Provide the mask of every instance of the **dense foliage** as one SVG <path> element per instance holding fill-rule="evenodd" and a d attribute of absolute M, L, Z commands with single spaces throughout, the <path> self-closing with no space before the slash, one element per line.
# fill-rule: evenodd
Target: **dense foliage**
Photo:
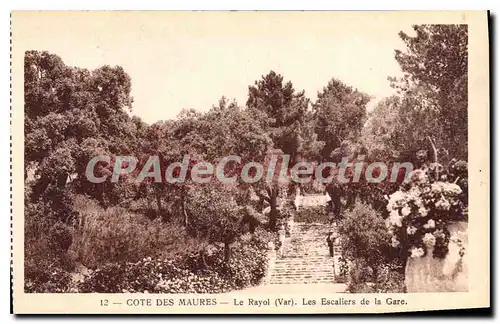
<path fill-rule="evenodd" d="M 352 292 L 386 292 L 382 286 L 396 284 L 398 283 L 392 281 L 396 277 L 401 278 L 402 266 L 401 251 L 392 249 L 390 243 L 390 236 L 387 231 L 384 220 L 379 213 L 369 206 L 358 202 L 351 211 L 347 211 L 339 223 L 339 233 L 344 257 L 350 265 L 348 276 L 349 285 L 348 289 Z M 367 283 L 373 284 L 369 287 Z M 402 281 L 398 282 L 402 285 Z"/>
<path fill-rule="evenodd" d="M 380 161 L 390 165 L 394 161 L 411 162 L 416 170 L 406 179 L 399 174 L 397 183 L 383 182 L 369 186 L 371 190 L 363 189 L 363 183 L 333 187 L 330 191 L 351 194 L 363 203 L 355 204 L 352 198 L 350 202 L 351 211 L 344 212 L 340 227 L 342 244 L 351 269 L 348 290 L 352 292 L 404 292 L 404 268 L 407 257 L 422 257 L 431 247 L 433 256 L 443 258 L 447 252 L 449 237 L 446 227 L 451 221 L 465 220 L 463 211 L 468 205 L 467 142 L 467 25 L 420 25 L 414 27 L 414 36 L 401 32 L 400 36 L 407 48 L 395 51 L 395 57 L 404 73 L 402 78 L 389 78 L 399 94 L 381 100 L 370 113 L 362 130 L 361 145 L 367 149 L 367 161 Z"/>
<path fill-rule="evenodd" d="M 175 119 L 148 124 L 132 114 L 131 80 L 122 67 L 105 66 L 92 70 L 67 66 L 58 55 L 36 51 L 26 51 L 24 68 L 25 120 L 25 289 L 29 292 L 97 291 L 102 292 L 221 292 L 257 284 L 265 272 L 267 243 L 276 239 L 276 229 L 295 212 L 289 203 L 300 186 L 307 193 L 327 192 L 332 199 L 328 209 L 302 209 L 295 215 L 296 221 L 328 223 L 332 211 L 339 223 L 346 264 L 350 261 L 351 287 L 370 281 L 375 291 L 398 290 L 397 284 L 408 248 L 418 254 L 423 243 L 433 235 L 439 248 L 433 253 L 445 253 L 446 233 L 441 237 L 435 232 L 467 206 L 467 26 L 458 25 L 414 26 L 415 35 L 400 34 L 406 49 L 396 51 L 395 58 L 404 73 L 403 79 L 390 79 L 398 94 L 380 101 L 372 111 L 367 111 L 368 95 L 334 78 L 329 81 L 313 102 L 281 75 L 272 70 L 249 87 L 245 106 L 224 97 L 208 111 L 183 110 Z M 352 163 L 362 161 L 364 172 L 369 162 L 410 162 L 430 177 L 439 174 L 431 181 L 405 183 L 399 174 L 397 182 L 368 183 L 361 178 L 360 182 L 303 185 L 274 176 L 269 181 L 250 184 L 238 180 L 229 184 L 212 181 L 202 184 L 189 180 L 196 162 L 215 163 L 227 155 L 241 156 L 241 164 L 227 163 L 223 171 L 226 176 L 238 175 L 246 162 L 258 162 L 267 166 L 276 155 L 280 166 L 285 154 L 291 155 L 289 169 L 301 161 L 338 163 L 345 156 Z M 96 155 L 111 156 L 110 162 L 98 162 L 94 176 L 112 175 L 118 155 L 137 157 L 136 171 L 119 177 L 119 182 L 91 183 L 85 175 L 87 164 Z M 186 154 L 190 156 L 184 182 L 167 182 L 165 172 L 171 163 L 183 161 Z M 142 174 L 144 181 L 134 181 L 144 166 L 155 168 L 150 156 L 159 156 L 160 182 L 150 174 Z M 177 177 L 182 172 L 177 169 L 171 173 Z M 388 233 L 385 218 L 392 227 Z M 336 173 L 332 167 L 325 175 Z M 390 209 L 385 208 L 390 195 Z M 350 169 L 346 177 L 354 177 Z"/>
<path fill-rule="evenodd" d="M 448 252 L 448 245 L 450 237 L 447 227 L 452 221 L 466 221 L 463 211 L 467 201 L 463 199 L 463 189 L 456 183 L 437 180 L 429 175 L 430 169 L 425 170 L 414 170 L 408 182 L 403 185 L 401 189 L 395 192 L 390 196 L 387 208 L 391 213 L 386 222 L 391 236 L 391 243 L 394 248 L 403 245 L 410 253 L 409 257 L 420 257 L 426 255 L 431 248 L 434 257 L 444 258 Z M 437 179 L 446 177 L 434 175 Z M 435 164 L 433 168 L 439 168 Z"/>
<path fill-rule="evenodd" d="M 438 148 L 459 159 L 467 159 L 467 112 L 468 38 L 467 25 L 416 25 L 412 36 L 401 31 L 400 36 L 407 47 L 403 50 L 396 50 L 395 57 L 404 73 L 403 78 L 391 78 L 394 87 L 398 90 L 399 94 L 381 101 L 371 113 L 363 138 L 367 146 L 375 148 L 381 153 L 398 154 L 415 151 L 428 147 L 427 136 L 432 137 Z"/>
<path fill-rule="evenodd" d="M 80 290 L 84 292 L 106 292 L 110 293 L 127 292 L 172 293 L 220 293 L 253 285 L 258 284 L 265 274 L 267 263 L 267 243 L 270 238 L 265 232 L 257 232 L 257 233 L 243 237 L 241 241 L 232 247 L 231 258 L 228 262 L 224 261 L 224 246 L 213 246 L 211 252 L 204 256 L 197 253 L 179 256 L 170 260 L 145 258 L 136 262 L 109 263 L 96 270 L 81 283 Z"/>

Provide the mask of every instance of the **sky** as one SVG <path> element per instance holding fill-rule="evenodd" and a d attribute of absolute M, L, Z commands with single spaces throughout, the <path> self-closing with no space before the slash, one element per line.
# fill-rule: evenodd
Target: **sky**
<path fill-rule="evenodd" d="M 240 105 L 245 105 L 249 86 L 272 69 L 292 82 L 296 90 L 305 90 L 306 96 L 315 101 L 318 92 L 334 77 L 372 96 L 371 107 L 379 100 L 394 93 L 386 77 L 400 75 L 401 71 L 394 57 L 394 50 L 405 48 L 397 33 L 402 30 L 412 32 L 411 23 L 405 16 L 374 12 L 367 14 L 320 12 L 303 13 L 299 12 L 163 12 L 56 12 L 48 13 L 27 12 L 14 15 L 13 34 L 13 47 L 18 50 L 46 50 L 60 56 L 67 65 L 93 69 L 103 65 L 121 65 L 132 79 L 133 113 L 149 123 L 174 118 L 184 107 L 203 111 L 208 110 L 223 96 L 236 99 Z"/>

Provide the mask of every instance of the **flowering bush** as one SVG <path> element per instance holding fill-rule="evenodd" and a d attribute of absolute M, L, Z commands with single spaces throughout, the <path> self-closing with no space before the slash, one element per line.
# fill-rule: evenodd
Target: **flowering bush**
<path fill-rule="evenodd" d="M 234 244 L 231 250 L 231 257 L 228 263 L 221 263 L 219 272 L 223 277 L 227 279 L 233 289 L 239 289 L 258 284 L 265 274 L 267 266 L 267 242 L 264 244 L 260 241 L 258 237 L 248 236 L 243 238 L 243 240 Z"/>
<path fill-rule="evenodd" d="M 71 281 L 71 273 L 59 265 L 49 264 L 42 266 L 39 264 L 34 264 L 30 262 L 25 266 L 25 293 L 43 293 L 47 292 L 56 293 L 62 293 L 67 291 Z"/>
<path fill-rule="evenodd" d="M 379 264 L 376 268 L 368 267 L 362 259 L 351 263 L 346 291 L 352 293 L 401 293 L 405 292 L 404 277 L 401 267 L 399 263 L 391 263 Z"/>
<path fill-rule="evenodd" d="M 433 256 L 441 258 L 445 257 L 448 251 L 448 245 L 450 237 L 447 227 L 451 221 L 463 220 L 464 203 L 462 197 L 463 189 L 455 183 L 440 181 L 433 181 L 429 174 L 432 169 L 424 170 L 416 170 L 411 173 L 409 179 L 401 188 L 390 196 L 387 208 L 390 214 L 386 220 L 386 224 L 391 238 L 391 246 L 396 247 L 401 247 L 409 250 L 409 256 L 413 258 L 425 256 L 432 249 Z"/>
<path fill-rule="evenodd" d="M 184 269 L 182 264 L 173 260 L 166 260 L 146 258 L 142 260 L 134 263 L 111 263 L 93 272 L 79 287 L 81 292 L 118 293 L 133 293 L 137 292 L 144 293 L 218 293 L 226 291 L 230 288 L 228 282 L 222 278 L 214 271 L 206 271 L 196 274 L 188 269 Z"/>
<path fill-rule="evenodd" d="M 119 293 L 126 292 L 132 293 L 136 292 L 163 293 L 220 293 L 242 288 L 259 283 L 265 274 L 267 263 L 267 243 L 268 235 L 262 231 L 244 236 L 231 246 L 231 257 L 228 262 L 224 262 L 224 248 L 220 245 L 214 247 L 214 252 L 204 261 L 198 252 L 168 260 L 146 258 L 134 263 L 110 263 L 93 272 L 79 287 L 80 291 L 85 292 Z"/>

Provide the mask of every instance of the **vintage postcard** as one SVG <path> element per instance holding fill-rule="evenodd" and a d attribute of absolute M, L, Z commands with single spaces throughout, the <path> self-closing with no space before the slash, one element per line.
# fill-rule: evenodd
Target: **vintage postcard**
<path fill-rule="evenodd" d="M 402 12 L 138 12 L 16 11 L 11 16 L 12 164 L 12 267 L 13 309 L 15 314 L 278 314 L 377 313 L 482 308 L 490 308 L 489 91 L 489 50 L 488 13 L 476 11 Z"/>

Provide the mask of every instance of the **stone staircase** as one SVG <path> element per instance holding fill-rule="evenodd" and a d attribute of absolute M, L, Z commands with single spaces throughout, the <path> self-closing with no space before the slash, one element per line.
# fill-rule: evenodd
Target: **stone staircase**
<path fill-rule="evenodd" d="M 335 258 L 330 257 L 327 241 L 326 240 L 330 227 L 326 224 L 312 223 L 314 224 L 299 223 L 295 223 L 291 236 L 286 239 L 282 250 L 278 254 L 270 271 L 267 284 L 302 284 L 335 283 L 335 277 L 333 266 Z M 334 250 L 334 256 L 340 256 L 340 249 L 336 246 Z"/>

